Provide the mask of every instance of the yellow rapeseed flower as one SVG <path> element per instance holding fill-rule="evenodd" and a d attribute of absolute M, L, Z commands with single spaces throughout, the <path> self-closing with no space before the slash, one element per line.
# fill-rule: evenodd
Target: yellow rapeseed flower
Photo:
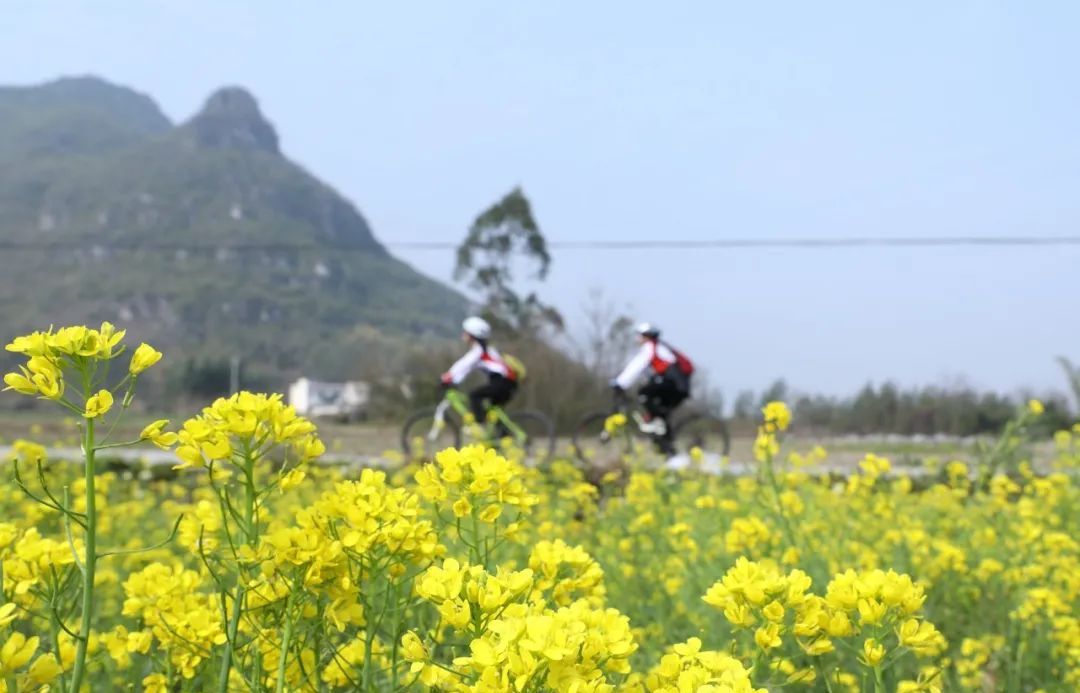
<path fill-rule="evenodd" d="M 50 652 L 37 657 L 32 663 L 26 673 L 25 680 L 30 684 L 29 689 L 41 689 L 49 684 L 63 673 L 63 669 L 57 660 L 56 656 Z"/>
<path fill-rule="evenodd" d="M 791 420 L 791 412 L 785 403 L 780 401 L 772 401 L 765 405 L 762 410 L 765 423 L 765 427 L 768 432 L 785 431 L 789 427 Z"/>
<path fill-rule="evenodd" d="M 283 492 L 291 490 L 297 487 L 302 483 L 306 476 L 306 472 L 302 469 L 294 468 L 282 476 L 279 483 L 280 490 Z"/>
<path fill-rule="evenodd" d="M 144 693 L 169 693 L 170 689 L 170 685 L 167 677 L 163 674 L 159 673 L 155 673 L 147 676 L 142 679 L 142 685 Z"/>
<path fill-rule="evenodd" d="M 768 623 L 755 630 L 754 637 L 756 644 L 763 650 L 769 650 L 781 646 L 782 642 L 780 635 L 780 628 L 778 624 L 774 623 Z"/>
<path fill-rule="evenodd" d="M 864 641 L 863 650 L 863 655 L 862 659 L 868 666 L 877 666 L 884 659 L 886 652 L 884 645 L 880 644 L 873 638 L 869 638 Z"/>
<path fill-rule="evenodd" d="M 93 419 L 103 416 L 109 412 L 113 405 L 114 399 L 112 393 L 108 390 L 102 389 L 95 395 L 93 395 L 87 399 L 85 410 L 84 417 L 88 419 Z"/>
<path fill-rule="evenodd" d="M 614 435 L 625 426 L 627 422 L 626 414 L 618 412 L 607 417 L 604 422 L 603 427 L 605 431 L 608 435 Z"/>
<path fill-rule="evenodd" d="M 157 363 L 163 357 L 162 353 L 146 343 L 141 343 L 136 349 L 132 355 L 129 367 L 129 372 L 133 375 L 138 375 Z"/>
<path fill-rule="evenodd" d="M 0 627 L 6 626 L 14 620 L 16 616 L 16 604 L 8 602 L 0 606 Z"/>
<path fill-rule="evenodd" d="M 176 444 L 178 437 L 175 432 L 164 431 L 164 427 L 170 422 L 166 419 L 161 419 L 153 422 L 145 427 L 141 432 L 139 436 L 139 440 L 149 440 L 162 449 L 169 449 Z"/>
<path fill-rule="evenodd" d="M 918 656 L 932 656 L 938 654 L 945 648 L 946 644 L 944 637 L 930 622 L 913 619 L 907 619 L 897 631 L 899 643 L 913 651 Z"/>
<path fill-rule="evenodd" d="M 38 637 L 27 638 L 21 633 L 16 631 L 10 634 L 7 640 L 0 648 L 0 677 L 7 677 L 21 669 L 30 661 L 37 649 L 39 641 Z"/>
<path fill-rule="evenodd" d="M 401 639 L 401 645 L 403 654 L 406 660 L 413 662 L 421 662 L 429 660 L 429 654 L 423 643 L 414 631 L 410 630 L 405 633 Z"/>
<path fill-rule="evenodd" d="M 20 394 L 29 395 L 37 395 L 38 389 L 24 369 L 23 373 L 11 373 L 5 374 L 3 380 L 6 386 L 3 390 L 13 390 Z"/>

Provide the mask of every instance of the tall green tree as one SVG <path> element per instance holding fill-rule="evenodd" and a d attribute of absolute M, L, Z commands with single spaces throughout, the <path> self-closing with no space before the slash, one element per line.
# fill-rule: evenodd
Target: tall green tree
<path fill-rule="evenodd" d="M 534 216 L 530 202 L 520 188 L 515 189 L 481 213 L 458 248 L 454 276 L 482 294 L 484 312 L 503 326 L 520 333 L 536 333 L 546 327 L 562 329 L 564 319 L 556 309 L 542 302 L 534 291 L 521 296 L 514 287 L 515 271 L 524 267 L 529 278 L 541 281 L 546 278 L 552 261 L 545 238 Z"/>

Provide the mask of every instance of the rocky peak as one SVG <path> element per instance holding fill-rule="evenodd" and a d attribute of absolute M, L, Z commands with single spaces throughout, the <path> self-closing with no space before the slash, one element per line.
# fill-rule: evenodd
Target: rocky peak
<path fill-rule="evenodd" d="M 256 100 L 248 91 L 240 87 L 226 87 L 218 90 L 209 97 L 202 110 L 189 121 L 185 127 L 197 146 L 212 148 L 254 149 L 279 154 L 278 136 L 272 125 L 263 117 Z"/>

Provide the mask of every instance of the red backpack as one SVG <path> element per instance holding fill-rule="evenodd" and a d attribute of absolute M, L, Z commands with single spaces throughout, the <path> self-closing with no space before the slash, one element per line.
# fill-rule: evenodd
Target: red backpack
<path fill-rule="evenodd" d="M 672 351 L 676 359 L 676 368 L 685 376 L 689 376 L 693 374 L 695 369 L 692 361 L 683 353 L 670 345 L 665 343 L 665 346 Z"/>

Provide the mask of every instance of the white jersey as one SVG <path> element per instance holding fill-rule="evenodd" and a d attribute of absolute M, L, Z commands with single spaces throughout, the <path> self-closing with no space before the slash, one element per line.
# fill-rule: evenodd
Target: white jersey
<path fill-rule="evenodd" d="M 509 368 L 497 350 L 492 346 L 485 347 L 475 342 L 468 352 L 452 365 L 448 371 L 443 375 L 443 382 L 456 385 L 460 383 L 475 369 L 479 368 L 489 373 L 500 375 L 511 380 L 516 380 L 517 377 L 513 370 Z"/>
<path fill-rule="evenodd" d="M 677 359 L 674 352 L 668 347 L 657 340 L 647 340 L 641 347 L 638 352 L 627 364 L 614 381 L 616 385 L 625 390 L 630 388 L 650 366 L 657 373 L 664 373 L 668 367 L 676 363 Z"/>

